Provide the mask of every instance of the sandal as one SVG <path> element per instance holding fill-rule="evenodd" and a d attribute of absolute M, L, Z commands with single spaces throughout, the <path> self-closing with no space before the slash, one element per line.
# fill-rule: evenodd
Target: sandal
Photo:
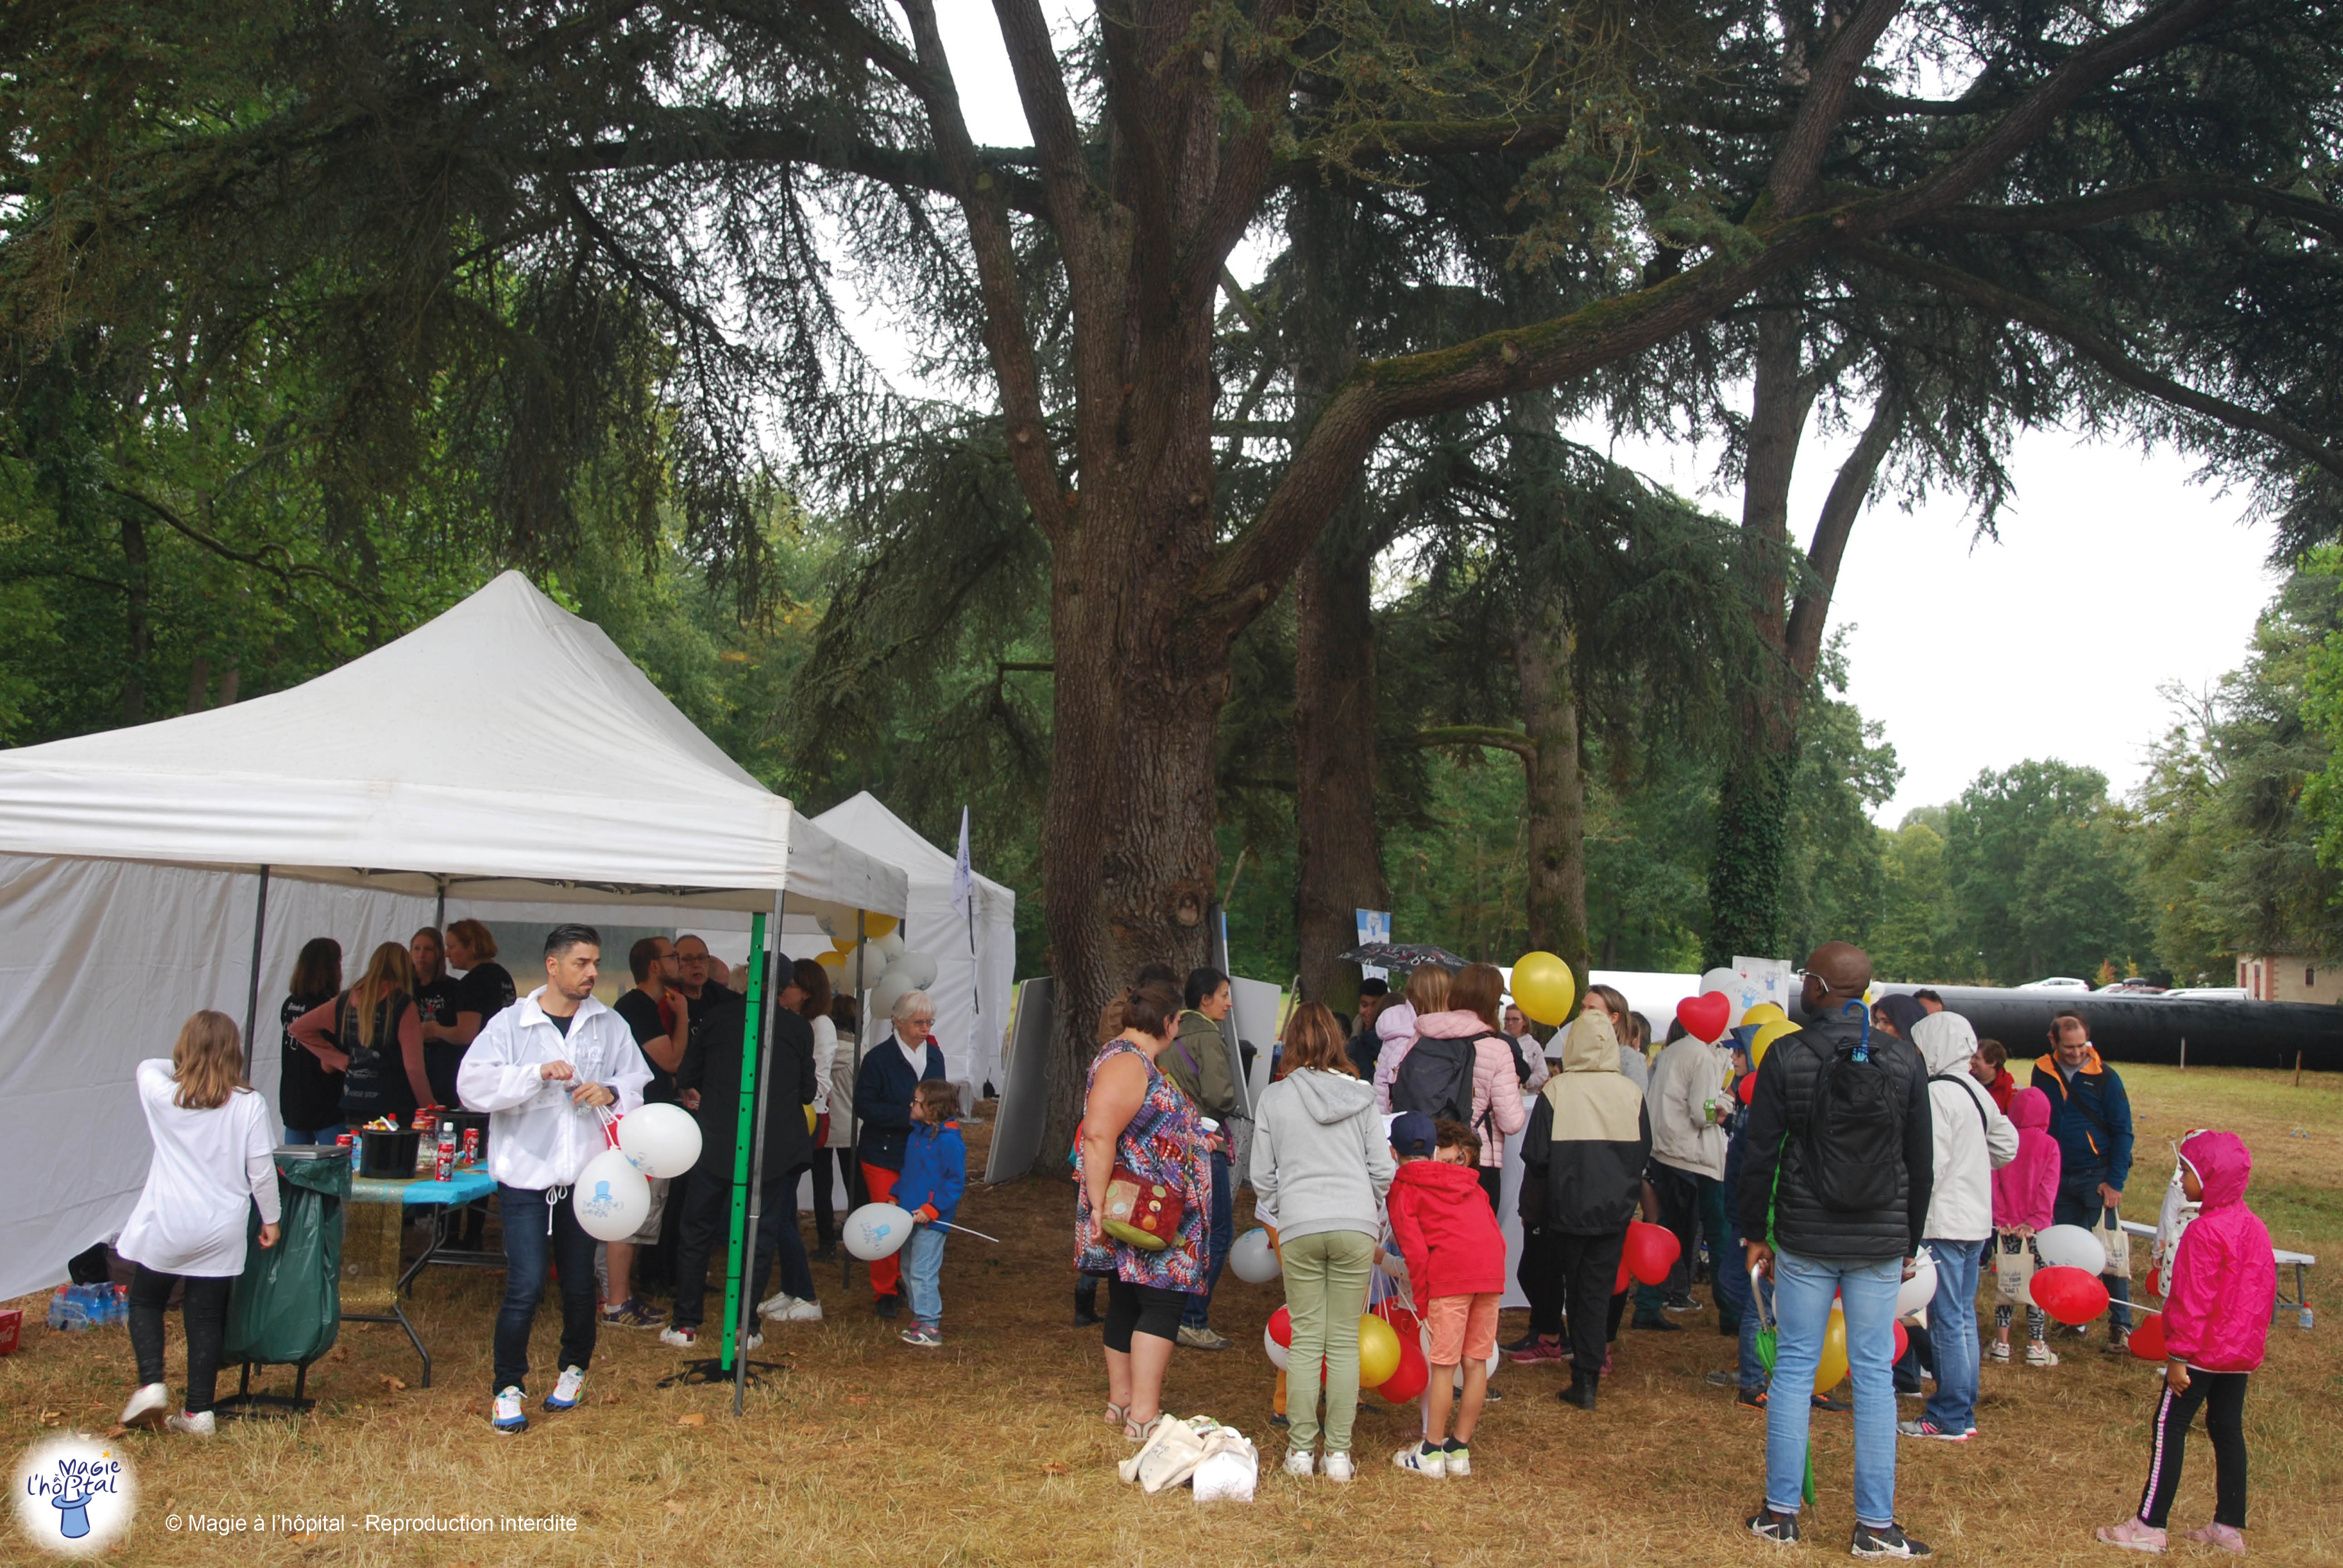
<path fill-rule="evenodd" d="M 1108 1425 L 1116 1425 L 1123 1423 L 1127 1419 L 1127 1406 L 1108 1402 L 1105 1407 L 1103 1420 Z"/>
<path fill-rule="evenodd" d="M 1123 1422 L 1123 1435 L 1126 1442 L 1144 1443 L 1151 1438 L 1165 1418 L 1163 1413 L 1160 1412 L 1157 1415 L 1142 1423 L 1125 1415 Z"/>

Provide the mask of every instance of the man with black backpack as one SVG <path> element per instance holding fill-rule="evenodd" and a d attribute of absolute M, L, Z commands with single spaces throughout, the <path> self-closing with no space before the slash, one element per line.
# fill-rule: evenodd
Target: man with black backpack
<path fill-rule="evenodd" d="M 1855 1555 L 1865 1559 L 1929 1556 L 1929 1547 L 1906 1536 L 1894 1520 L 1896 1418 L 1891 1368 L 1896 1294 L 1920 1246 L 1933 1187 L 1933 1122 L 1926 1068 L 1911 1044 L 1873 1029 L 1863 998 L 1873 973 L 1868 955 L 1850 944 L 1832 941 L 1808 958 L 1802 997 L 1808 1022 L 1773 1045 L 1757 1070 L 1738 1194 L 1748 1266 L 1772 1279 L 1778 1331 L 1773 1381 L 1802 1396 L 1767 1401 L 1766 1497 L 1748 1529 L 1777 1544 L 1797 1542 L 1808 1457 L 1808 1401 L 1835 1299 L 1841 1303 L 1855 1397 Z"/>

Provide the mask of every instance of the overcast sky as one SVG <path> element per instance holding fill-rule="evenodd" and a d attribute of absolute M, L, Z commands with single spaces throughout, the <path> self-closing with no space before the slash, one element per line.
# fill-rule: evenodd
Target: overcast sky
<path fill-rule="evenodd" d="M 1892 501 L 1876 504 L 1855 526 L 1834 601 L 1833 626 L 1849 626 L 1850 696 L 1865 716 L 1880 721 L 1905 769 L 1897 794 L 1876 816 L 1892 826 L 1909 808 L 1950 800 L 1982 770 L 2051 757 L 2101 769 L 2119 794 L 2139 781 L 2147 747 L 2171 721 L 2157 689 L 2171 680 L 2199 688 L 2240 664 L 2256 616 L 2278 586 L 2265 567 L 2269 530 L 2244 524 L 2245 498 L 2191 485 L 2189 465 L 2171 454 L 2085 443 L 2056 431 L 2021 435 L 2011 460 L 2017 495 L 2000 522 L 1999 539 L 1976 542 L 1961 498 L 1950 496 L 1907 515 Z M 989 5 L 945 4 L 939 15 L 973 137 L 981 144 L 1024 145 L 1030 141 Z M 1621 443 L 1614 456 L 1728 516 L 1738 516 L 1738 491 L 1713 492 L 1714 453 Z M 1792 499 L 1794 531 L 1806 538 L 1847 440 L 1804 448 Z M 890 324 L 871 322 L 865 341 L 881 364 L 901 362 L 885 347 Z"/>

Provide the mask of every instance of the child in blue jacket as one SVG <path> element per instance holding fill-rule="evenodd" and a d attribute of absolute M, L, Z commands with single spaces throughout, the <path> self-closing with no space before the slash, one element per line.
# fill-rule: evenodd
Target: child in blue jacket
<path fill-rule="evenodd" d="M 924 1348 L 941 1345 L 940 1279 L 947 1234 L 966 1185 L 965 1144 L 956 1119 L 958 1091 L 945 1081 L 930 1080 L 918 1083 L 910 1109 L 912 1124 L 892 1201 L 910 1212 L 915 1227 L 906 1247 L 904 1276 L 913 1322 L 900 1337 L 905 1343 Z"/>

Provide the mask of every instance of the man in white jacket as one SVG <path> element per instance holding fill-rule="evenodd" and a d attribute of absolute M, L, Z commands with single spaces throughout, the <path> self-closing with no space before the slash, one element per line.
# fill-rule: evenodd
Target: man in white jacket
<path fill-rule="evenodd" d="M 600 936 L 591 926 L 562 925 L 550 931 L 545 944 L 546 983 L 490 1020 L 475 1039 L 458 1071 L 458 1088 L 466 1108 L 489 1113 L 488 1164 L 497 1182 L 508 1279 L 494 1330 L 494 1428 L 507 1433 L 526 1431 L 523 1394 L 529 1336 L 549 1261 L 558 1264 L 563 1318 L 558 1384 L 542 1403 L 548 1412 L 575 1407 L 596 1342 L 595 1240 L 580 1227 L 569 1191 L 588 1161 L 608 1147 L 600 1107 L 620 1117 L 640 1105 L 650 1071 L 626 1021 L 591 995 L 598 975 Z"/>
<path fill-rule="evenodd" d="M 1680 1252 L 1656 1302 L 1652 1300 L 1654 1287 L 1640 1287 L 1636 1293 L 1638 1327 L 1669 1326 L 1652 1311 L 1656 1304 L 1679 1312 L 1698 1309 L 1689 1291 L 1697 1237 L 1705 1229 L 1711 1257 L 1718 1269 L 1737 1265 L 1728 1255 L 1723 1181 L 1729 1139 L 1724 1121 L 1730 1057 L 1727 1050 L 1686 1033 L 1668 1042 L 1651 1069 L 1644 1096 L 1654 1139 L 1647 1177 L 1658 1198 L 1662 1221 L 1678 1238 Z M 1719 1321 L 1720 1332 L 1738 1332 L 1738 1320 Z"/>
<path fill-rule="evenodd" d="M 1978 1043 L 1967 1020 L 1942 1010 L 1918 1020 L 1911 1036 L 1930 1074 L 1934 1185 L 1923 1234 L 1936 1270 L 1936 1284 L 1927 1320 L 1937 1384 L 1919 1419 L 1898 1422 L 1903 1435 L 1964 1442 L 1973 1434 L 1981 1349 L 1976 1316 L 1981 1253 L 1993 1234 L 1991 1172 L 2016 1157 L 2019 1133 L 1967 1070 Z"/>

